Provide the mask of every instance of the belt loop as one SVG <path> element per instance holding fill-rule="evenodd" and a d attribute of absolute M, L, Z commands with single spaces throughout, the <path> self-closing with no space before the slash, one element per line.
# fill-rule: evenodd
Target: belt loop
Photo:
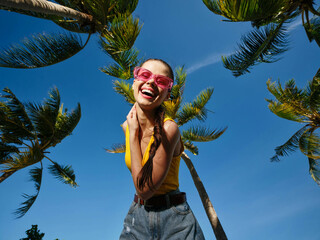
<path fill-rule="evenodd" d="M 170 208 L 170 199 L 168 194 L 165 195 L 166 201 L 166 207 L 169 208 Z"/>

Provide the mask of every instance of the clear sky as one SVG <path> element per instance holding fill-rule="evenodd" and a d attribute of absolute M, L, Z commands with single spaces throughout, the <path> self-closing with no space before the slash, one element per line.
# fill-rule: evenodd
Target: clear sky
<path fill-rule="evenodd" d="M 215 113 L 208 113 L 206 125 L 212 128 L 228 127 L 227 131 L 216 141 L 198 144 L 200 154 L 196 157 L 189 153 L 204 184 L 229 239 L 250 240 L 288 239 L 293 240 L 320 240 L 319 220 L 320 214 L 320 188 L 309 175 L 307 158 L 298 152 L 284 158 L 278 163 L 270 163 L 275 147 L 281 145 L 303 125 L 279 118 L 269 111 L 265 98 L 272 98 L 265 85 L 269 77 L 274 81 L 280 80 L 283 84 L 291 78 L 295 79 L 299 87 L 304 87 L 315 74 L 319 67 L 319 47 L 314 43 L 310 44 L 301 25 L 294 21 L 290 27 L 290 50 L 285 53 L 280 61 L 272 64 L 261 64 L 254 68 L 251 73 L 235 79 L 229 71 L 223 68 L 220 56 L 232 52 L 241 36 L 250 29 L 250 23 L 234 23 L 222 22 L 222 17 L 212 14 L 201 1 L 164 1 L 140 1 L 134 15 L 140 18 L 144 25 L 135 45 L 140 50 L 143 57 L 161 58 L 167 61 L 174 67 L 184 65 L 188 72 L 184 101 L 191 101 L 200 91 L 209 86 L 214 87 L 213 97 L 206 107 Z M 79 187 L 74 189 L 57 181 L 45 169 L 40 194 L 33 207 L 23 218 L 16 220 L 12 214 L 23 200 L 21 193 L 34 194 L 33 182 L 29 182 L 28 169 L 17 172 L 0 185 L 0 240 L 15 240 L 25 237 L 25 231 L 35 223 L 45 235 L 44 240 L 81 240 L 90 239 L 101 240 L 118 239 L 123 226 L 123 220 L 133 199 L 134 189 L 130 174 L 124 163 L 124 154 L 108 154 L 103 149 L 125 140 L 120 126 L 130 108 L 123 98 L 112 90 L 112 78 L 97 70 L 111 62 L 110 58 L 101 51 L 95 35 L 83 51 L 63 62 L 46 68 L 26 70 L 0 68 L 0 88 L 9 87 L 21 100 L 38 102 L 43 100 L 51 87 L 58 86 L 64 106 L 71 110 L 80 102 L 82 109 L 82 117 L 73 134 L 51 150 L 50 158 L 62 164 L 72 164 Z M 5 47 L 35 33 L 64 31 L 51 22 L 0 10 L 1 47 Z M 203 230 L 206 239 L 214 239 L 213 233 L 190 175 L 183 161 L 181 161 L 180 174 L 180 190 L 187 192 L 188 201 Z"/>

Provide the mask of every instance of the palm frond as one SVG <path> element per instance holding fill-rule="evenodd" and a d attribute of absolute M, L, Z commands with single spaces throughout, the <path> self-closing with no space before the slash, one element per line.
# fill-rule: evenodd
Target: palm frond
<path fill-rule="evenodd" d="M 126 145 L 124 144 L 115 144 L 109 149 L 104 149 L 109 153 L 125 153 L 126 149 Z"/>
<path fill-rule="evenodd" d="M 320 159 L 320 134 L 315 131 L 320 127 L 312 127 L 310 128 L 304 132 L 300 138 L 299 145 L 301 152 L 309 158 L 316 159 Z"/>
<path fill-rule="evenodd" d="M 309 162 L 309 172 L 314 181 L 319 185 L 320 185 L 320 169 L 318 160 L 310 158 L 308 158 Z"/>
<path fill-rule="evenodd" d="M 101 34 L 100 39 L 100 44 L 103 49 L 111 55 L 120 53 L 121 52 L 130 50 L 133 46 L 135 41 L 139 34 L 142 27 L 139 23 L 139 19 L 135 19 L 131 16 L 127 17 L 123 15 L 119 15 L 113 19 L 113 20 L 109 25 L 109 30 L 105 29 Z"/>
<path fill-rule="evenodd" d="M 25 194 L 21 195 L 27 200 L 21 204 L 22 206 L 15 211 L 14 214 L 17 215 L 17 218 L 20 218 L 24 216 L 34 203 L 39 194 L 40 189 L 42 180 L 42 171 L 43 169 L 41 165 L 41 168 L 36 167 L 36 168 L 31 169 L 29 173 L 30 173 L 31 178 L 30 180 L 34 182 L 36 190 L 36 194 L 32 195 Z"/>
<path fill-rule="evenodd" d="M 117 14 L 115 13 L 125 14 L 129 15 L 133 13 L 137 6 L 138 2 L 138 0 L 111 0 L 110 2 L 113 4 L 115 4 L 115 6 L 110 13 L 111 14 Z"/>
<path fill-rule="evenodd" d="M 184 148 L 190 151 L 192 154 L 197 155 L 198 155 L 199 151 L 198 153 L 198 147 L 193 144 L 192 142 L 185 140 L 182 138 L 182 140 L 184 144 Z"/>
<path fill-rule="evenodd" d="M 221 15 L 222 13 L 222 12 L 219 7 L 219 5 L 217 1 L 218 0 L 203 0 L 203 2 L 207 7 L 209 10 L 216 14 Z"/>
<path fill-rule="evenodd" d="M 0 96 L 4 98 L 8 99 L 8 101 L 6 105 L 10 108 L 10 117 L 12 117 L 15 119 L 19 119 L 23 126 L 30 131 L 33 131 L 34 129 L 31 121 L 28 116 L 27 111 L 26 113 L 25 107 L 18 99 L 9 88 L 4 88 L 3 91 L 4 92 L 8 94 L 0 95 Z"/>
<path fill-rule="evenodd" d="M 193 126 L 188 129 L 183 131 L 182 133 L 183 139 L 190 141 L 201 142 L 207 142 L 212 141 L 218 138 L 225 132 L 227 128 L 211 130 L 205 127 L 201 126 Z"/>
<path fill-rule="evenodd" d="M 11 154 L 9 161 L 6 161 L 2 166 L 2 170 L 0 171 L 4 173 L 9 172 L 13 172 L 24 168 L 34 164 L 41 161 L 44 157 L 42 152 L 39 146 L 35 145 L 35 146 L 27 148 L 22 152 L 23 151 L 17 153 Z"/>
<path fill-rule="evenodd" d="M 133 71 L 134 67 L 138 66 L 140 61 L 138 58 L 139 51 L 137 49 L 133 48 L 132 49 L 115 54 L 110 54 L 107 52 L 108 55 L 115 60 L 116 64 L 112 64 L 107 67 L 101 68 L 100 69 L 100 70 L 108 75 L 118 78 L 126 80 L 133 78 Z"/>
<path fill-rule="evenodd" d="M 288 9 L 288 2 L 285 0 L 271 0 L 267 1 L 263 0 L 243 1 L 224 0 L 220 0 L 213 3 L 214 10 L 217 6 L 221 13 L 215 12 L 215 13 L 223 16 L 227 18 L 232 21 L 256 21 L 265 18 L 277 17 L 280 18 Z M 210 1 L 213 2 L 214 0 Z"/>
<path fill-rule="evenodd" d="M 54 134 L 51 140 L 50 146 L 54 146 L 59 143 L 66 137 L 72 134 L 73 131 L 79 122 L 81 117 L 81 107 L 79 103 L 78 103 L 77 107 L 69 113 L 68 114 L 66 108 L 64 112 L 63 111 L 63 106 L 62 104 L 57 115 L 57 121 L 56 119 Z"/>
<path fill-rule="evenodd" d="M 169 117 L 173 119 L 176 119 L 177 115 L 177 111 L 178 111 L 180 107 L 181 100 L 180 98 L 177 98 L 169 100 L 163 102 L 163 104 L 162 104 L 165 110 L 165 114 Z"/>
<path fill-rule="evenodd" d="M 278 116 L 279 117 L 289 120 L 299 122 L 308 122 L 308 119 L 302 116 L 298 113 L 296 112 L 294 108 L 293 108 L 289 105 L 284 103 L 280 103 L 276 101 L 270 100 L 266 100 L 269 102 L 268 107 L 270 110 L 272 112 Z"/>
<path fill-rule="evenodd" d="M 306 91 L 308 97 L 306 101 L 307 102 L 306 104 L 310 107 L 311 111 L 315 112 L 319 112 L 320 108 L 320 68 L 319 68 L 315 76 L 314 76 L 312 81 L 310 81 Z"/>
<path fill-rule="evenodd" d="M 304 24 L 304 27 L 309 40 L 311 42 L 314 40 L 318 45 L 320 48 L 320 17 L 318 16 L 310 19 L 310 21 Z"/>
<path fill-rule="evenodd" d="M 12 45 L 7 49 L 0 51 L 0 67 L 19 68 L 34 68 L 48 66 L 65 60 L 73 56 L 83 48 L 82 42 L 80 37 L 74 34 L 69 34 L 64 33 L 56 34 L 43 34 L 32 35 L 30 39 L 24 39 L 21 44 Z"/>
<path fill-rule="evenodd" d="M 7 99 L 7 101 L 0 102 L 0 134 L 1 132 L 0 138 L 2 142 L 13 143 L 21 145 L 23 141 L 27 139 L 30 140 L 34 139 L 35 137 L 32 131 L 34 130 L 33 126 L 27 114 L 23 105 L 8 88 L 6 88 L 3 90 L 6 94 L 1 95 L 2 98 Z"/>
<path fill-rule="evenodd" d="M 206 119 L 207 111 L 205 107 L 205 106 L 210 99 L 212 95 L 213 91 L 213 88 L 207 88 L 200 93 L 192 103 L 188 103 L 183 106 L 181 110 L 177 113 L 178 125 L 180 126 L 195 118 L 196 118 L 201 121 L 203 121 Z"/>
<path fill-rule="evenodd" d="M 287 156 L 291 153 L 295 151 L 299 148 L 299 144 L 300 138 L 305 131 L 310 127 L 306 125 L 300 129 L 287 141 L 282 145 L 275 148 L 275 150 L 276 154 L 271 158 L 272 163 L 274 161 L 280 161 L 279 157 Z"/>
<path fill-rule="evenodd" d="M 14 153 L 19 153 L 19 149 L 16 146 L 7 144 L 7 143 L 0 142 L 0 164 L 2 164 L 8 161 L 7 157 Z"/>
<path fill-rule="evenodd" d="M 175 70 L 175 84 L 172 88 L 171 91 L 171 99 L 173 100 L 178 99 L 182 100 L 182 97 L 185 86 L 187 73 L 186 72 L 184 69 L 184 67 L 180 67 L 176 69 Z"/>
<path fill-rule="evenodd" d="M 52 161 L 53 164 L 48 167 L 48 168 L 50 172 L 54 177 L 60 181 L 73 187 L 77 187 L 78 186 L 76 182 L 75 181 L 75 176 L 74 171 L 71 166 L 72 165 L 68 165 L 64 166 Z"/>
<path fill-rule="evenodd" d="M 135 100 L 131 84 L 124 81 L 120 81 L 117 80 L 113 82 L 114 87 L 113 87 L 116 92 L 124 97 L 127 103 L 134 104 L 135 102 Z"/>
<path fill-rule="evenodd" d="M 242 36 L 241 40 L 241 44 L 237 44 L 239 49 L 233 54 L 229 56 L 223 56 L 222 59 L 225 68 L 231 70 L 234 76 L 237 77 L 250 72 L 249 69 L 253 66 L 263 62 L 266 63 L 270 63 L 279 60 L 278 56 L 280 55 L 288 49 L 288 42 L 285 37 L 286 31 L 282 23 L 278 25 L 272 24 L 265 27 L 252 31 L 246 36 Z"/>
<path fill-rule="evenodd" d="M 276 98 L 278 102 L 283 104 L 283 106 L 282 107 L 286 109 L 284 111 L 290 112 L 295 115 L 297 119 L 301 117 L 301 121 L 305 122 L 309 121 L 307 119 L 312 113 L 309 108 L 308 103 L 308 94 L 306 90 L 302 89 L 302 90 L 298 88 L 295 84 L 294 78 L 285 83 L 285 88 L 282 88 L 280 81 L 277 86 L 275 83 L 270 84 L 270 80 L 268 80 L 267 85 L 268 89 Z M 281 111 L 281 107 L 277 106 L 279 107 Z M 300 117 L 297 116 L 300 115 Z M 269 102 L 271 101 L 270 99 Z M 295 118 L 294 116 L 293 119 Z"/>

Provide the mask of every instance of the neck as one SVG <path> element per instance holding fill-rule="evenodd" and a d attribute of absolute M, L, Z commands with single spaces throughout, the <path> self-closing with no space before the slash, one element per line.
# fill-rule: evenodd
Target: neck
<path fill-rule="evenodd" d="M 145 133 L 146 130 L 150 130 L 153 131 L 154 123 L 155 125 L 155 121 L 156 115 L 155 117 L 156 109 L 148 110 L 140 108 L 141 107 L 137 104 L 136 108 L 137 112 L 137 115 L 141 131 L 143 132 L 141 133 Z"/>

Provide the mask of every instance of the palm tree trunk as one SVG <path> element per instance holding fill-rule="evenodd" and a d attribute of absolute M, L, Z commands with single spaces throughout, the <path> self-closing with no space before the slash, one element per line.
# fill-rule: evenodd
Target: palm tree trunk
<path fill-rule="evenodd" d="M 2 6 L 7 7 L 13 9 L 17 9 L 35 12 L 46 14 L 59 16 L 69 18 L 81 20 L 84 22 L 91 22 L 92 20 L 92 16 L 78 11 L 58 4 L 45 0 L 0 0 L 0 6 Z"/>
<path fill-rule="evenodd" d="M 6 172 L 1 175 L 0 178 L 0 184 L 2 182 L 14 173 L 16 170 L 14 171 Z"/>
<path fill-rule="evenodd" d="M 196 171 L 192 162 L 185 152 L 182 153 L 182 158 L 185 162 L 190 172 L 195 185 L 197 189 L 206 213 L 210 222 L 217 240 L 227 240 L 227 237 L 224 231 L 216 213 L 211 202 L 202 182 L 199 176 Z"/>

